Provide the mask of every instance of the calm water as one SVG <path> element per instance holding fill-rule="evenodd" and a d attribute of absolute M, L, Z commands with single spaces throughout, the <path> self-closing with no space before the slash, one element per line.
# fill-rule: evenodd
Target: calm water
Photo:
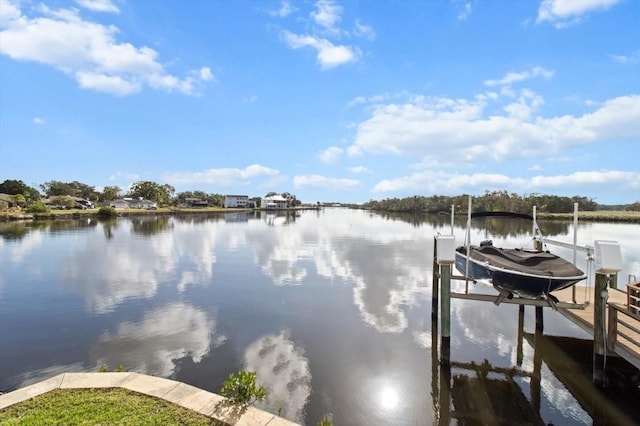
<path fill-rule="evenodd" d="M 638 402 L 638 388 L 627 388 L 614 376 L 612 388 L 602 395 L 590 385 L 590 342 L 586 347 L 586 364 L 570 357 L 557 369 L 558 348 L 577 348 L 589 336 L 549 309 L 545 310 L 545 336 L 568 336 L 567 342 L 534 335 L 534 309 L 525 310 L 524 333 L 518 333 L 518 307 L 452 299 L 451 370 L 439 368 L 436 330 L 431 319 L 431 289 L 433 238 L 436 232 L 450 233 L 449 218 L 385 217 L 363 211 L 328 209 L 289 216 L 270 214 L 232 214 L 213 216 L 131 218 L 108 223 L 89 220 L 0 224 L 0 390 L 10 390 L 67 371 L 96 371 L 103 365 L 112 369 L 122 364 L 130 370 L 179 380 L 217 393 L 229 373 L 244 369 L 257 371 L 258 381 L 267 388 L 268 397 L 262 408 L 311 426 L 327 415 L 335 425 L 412 425 L 446 423 L 467 414 L 485 410 L 483 402 L 491 399 L 496 418 L 508 423 L 621 424 L 640 418 L 640 408 L 617 396 L 616 390 Z M 579 224 L 579 243 L 591 245 L 596 238 L 621 242 L 624 268 L 618 281 L 623 288 L 629 274 L 640 274 L 640 225 Z M 497 226 L 485 221 L 471 232 L 475 242 L 490 234 L 496 244 L 525 244 L 528 225 Z M 571 223 L 540 223 L 548 237 L 571 241 Z M 463 223 L 455 226 L 456 242 L 463 243 Z M 478 373 L 482 363 L 493 372 Z"/>

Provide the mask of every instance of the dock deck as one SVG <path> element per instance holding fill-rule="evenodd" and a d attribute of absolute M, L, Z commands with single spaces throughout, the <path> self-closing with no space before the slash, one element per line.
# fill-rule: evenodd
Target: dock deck
<path fill-rule="evenodd" d="M 614 352 L 640 370 L 640 348 L 636 342 L 640 342 L 640 319 L 635 315 L 622 313 L 621 310 L 626 310 L 627 302 L 627 292 L 621 290 L 610 288 L 608 293 L 606 321 L 610 322 L 612 309 L 616 311 L 618 319 L 615 335 L 611 336 L 611 324 L 607 325 L 609 332 L 606 339 L 614 339 L 615 344 L 609 346 L 609 353 Z M 582 286 L 575 286 L 576 300 L 573 300 L 573 290 L 569 288 L 552 293 L 561 301 L 582 303 L 590 302 L 585 309 L 569 309 L 559 308 L 558 312 L 593 336 L 594 320 L 594 301 L 593 288 L 586 288 Z"/>

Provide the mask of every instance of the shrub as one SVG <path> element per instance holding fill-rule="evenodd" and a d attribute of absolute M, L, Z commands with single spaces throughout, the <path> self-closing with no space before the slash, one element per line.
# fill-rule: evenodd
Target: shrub
<path fill-rule="evenodd" d="M 221 392 L 222 395 L 230 399 L 233 403 L 248 404 L 261 400 L 266 397 L 266 389 L 262 386 L 256 386 L 256 372 L 239 371 L 237 376 L 231 373 L 228 380 L 224 382 Z"/>
<path fill-rule="evenodd" d="M 48 213 L 50 210 L 48 206 L 41 202 L 34 202 L 26 208 L 26 212 L 31 213 Z"/>
<path fill-rule="evenodd" d="M 104 206 L 106 207 L 100 207 L 99 211 L 98 212 L 98 217 L 103 218 L 109 218 L 116 217 L 117 215 L 116 209 L 112 207 L 108 207 Z"/>

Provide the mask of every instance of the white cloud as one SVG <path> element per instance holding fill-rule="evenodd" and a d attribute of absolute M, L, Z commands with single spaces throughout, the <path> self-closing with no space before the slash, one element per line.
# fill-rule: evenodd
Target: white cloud
<path fill-rule="evenodd" d="M 100 12 L 106 12 L 119 13 L 120 11 L 118 7 L 113 4 L 111 0 L 75 0 L 79 5 L 93 11 Z"/>
<path fill-rule="evenodd" d="M 212 184 L 224 187 L 229 187 L 239 185 L 249 185 L 253 179 L 260 179 L 277 177 L 280 173 L 277 170 L 255 164 L 242 169 L 236 168 L 229 168 L 211 169 L 200 172 L 168 173 L 164 176 L 165 180 L 174 184 L 196 184 L 200 183 L 207 184 Z"/>
<path fill-rule="evenodd" d="M 110 176 L 109 176 L 108 180 L 111 181 L 121 181 L 123 180 L 128 182 L 132 182 L 136 181 L 140 179 L 140 175 L 135 173 L 117 172 L 116 173 Z"/>
<path fill-rule="evenodd" d="M 0 37 L 4 41 L 0 46 L 0 53 L 19 61 L 32 61 L 48 65 L 74 77 L 80 87 L 121 96 L 129 95 L 140 91 L 144 85 L 169 92 L 176 91 L 185 94 L 194 94 L 200 85 L 213 79 L 210 69 L 205 67 L 199 70 L 190 71 L 187 77 L 180 78 L 170 74 L 158 60 L 158 52 L 146 46 L 136 47 L 129 43 L 117 41 L 118 28 L 112 25 L 107 26 L 94 22 L 84 20 L 76 9 L 63 9 L 53 10 L 43 4 L 34 9 L 35 17 L 23 15 L 19 8 L 8 0 L 4 0 L 0 13 L 1 27 Z M 82 2 L 93 7 L 107 7 L 111 2 Z"/>
<path fill-rule="evenodd" d="M 339 45 L 335 45 L 328 40 L 311 35 L 298 35 L 287 31 L 283 31 L 282 35 L 285 42 L 290 48 L 295 49 L 306 47 L 310 47 L 317 51 L 317 59 L 322 69 L 330 69 L 357 60 L 360 54 L 358 50 L 349 46 Z"/>
<path fill-rule="evenodd" d="M 298 9 L 294 8 L 289 1 L 281 1 L 280 6 L 278 9 L 273 10 L 269 10 L 267 13 L 272 16 L 275 17 L 286 17 Z"/>
<path fill-rule="evenodd" d="M 355 36 L 365 38 L 369 40 L 374 40 L 377 36 L 373 27 L 363 24 L 357 19 L 354 24 L 354 28 L 353 33 Z"/>
<path fill-rule="evenodd" d="M 369 173 L 371 172 L 367 167 L 361 166 L 354 166 L 354 167 L 347 168 L 349 172 L 357 174 L 365 173 Z"/>
<path fill-rule="evenodd" d="M 242 103 L 247 104 L 255 103 L 256 102 L 258 98 L 257 95 L 250 95 L 252 96 L 247 96 L 242 98 Z"/>
<path fill-rule="evenodd" d="M 337 162 L 345 151 L 341 148 L 337 147 L 330 147 L 323 151 L 319 153 L 319 158 L 321 162 L 327 164 L 331 164 Z"/>
<path fill-rule="evenodd" d="M 318 0 L 316 3 L 316 9 L 310 13 L 312 20 L 317 24 L 322 27 L 323 30 L 331 34 L 339 35 L 341 31 L 338 26 L 341 21 L 342 7 L 332 0 Z"/>
<path fill-rule="evenodd" d="M 556 28 L 563 28 L 580 22 L 591 12 L 607 9 L 619 2 L 621 0 L 543 0 L 540 5 L 538 12 L 537 23 L 546 22 L 553 23 Z"/>
<path fill-rule="evenodd" d="M 294 177 L 294 186 L 298 189 L 309 189 L 313 188 L 318 189 L 323 189 L 335 191 L 346 190 L 353 190 L 360 186 L 360 184 L 357 180 L 341 178 L 333 178 L 317 175 L 300 175 Z"/>
<path fill-rule="evenodd" d="M 39 125 L 44 125 L 46 121 L 39 117 L 35 117 L 33 120 L 33 123 Z"/>
<path fill-rule="evenodd" d="M 334 40 L 346 37 L 362 37 L 372 40 L 376 37 L 373 27 L 363 24 L 356 19 L 352 33 L 340 27 L 342 16 L 343 8 L 333 0 L 318 0 L 315 4 L 315 9 L 310 12 L 309 16 L 314 25 L 307 28 L 305 34 L 284 30 L 280 32 L 281 39 L 290 49 L 312 48 L 317 52 L 317 60 L 322 69 L 328 69 L 359 60 L 362 55 L 361 51 L 358 47 L 339 43 Z"/>
<path fill-rule="evenodd" d="M 457 18 L 459 21 L 463 21 L 467 19 L 471 13 L 472 11 L 472 6 L 470 2 L 464 2 L 459 8 Z M 456 1 L 457 4 L 461 3 L 458 1 Z"/>
<path fill-rule="evenodd" d="M 624 64 L 631 64 L 640 63 L 640 50 L 638 50 L 628 55 L 611 55 L 612 60 L 619 63 Z"/>
<path fill-rule="evenodd" d="M 524 89 L 515 101 L 501 97 L 496 98 L 480 95 L 473 99 L 460 99 L 416 97 L 403 103 L 392 103 L 379 105 L 373 108 L 369 118 L 358 124 L 354 142 L 346 151 L 351 157 L 367 154 L 389 154 L 419 158 L 425 163 L 444 158 L 457 158 L 460 163 L 472 161 L 480 157 L 495 161 L 526 157 L 551 157 L 570 147 L 597 143 L 606 140 L 616 139 L 640 141 L 640 95 L 623 96 L 606 101 L 592 112 L 579 116 L 566 115 L 551 117 L 535 115 L 536 109 L 545 101 L 534 92 Z M 503 114 L 495 114 L 493 107 L 502 104 Z"/>
<path fill-rule="evenodd" d="M 484 83 L 485 85 L 490 87 L 501 86 L 510 86 L 511 84 L 520 82 L 536 77 L 542 77 L 546 79 L 550 79 L 553 75 L 553 71 L 547 70 L 541 67 L 535 67 L 529 70 L 521 72 L 511 72 L 506 74 L 502 79 L 496 80 L 486 80 Z"/>
<path fill-rule="evenodd" d="M 614 186 L 621 190 L 632 190 L 640 187 L 640 172 L 612 171 L 581 171 L 566 175 L 544 176 L 540 175 L 529 178 L 515 177 L 494 173 L 458 174 L 454 173 L 427 171 L 421 171 L 411 175 L 389 180 L 384 180 L 375 185 L 373 192 L 388 192 L 418 190 L 423 192 L 455 194 L 468 191 L 475 193 L 481 193 L 488 189 L 497 190 L 503 189 L 508 186 L 515 192 L 528 192 L 547 191 L 551 189 L 573 188 L 578 187 L 590 188 L 594 185 L 600 185 L 604 187 Z"/>

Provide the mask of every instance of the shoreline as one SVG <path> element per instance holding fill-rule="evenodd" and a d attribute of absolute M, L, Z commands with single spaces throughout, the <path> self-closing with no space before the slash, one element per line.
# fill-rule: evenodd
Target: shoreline
<path fill-rule="evenodd" d="M 205 208 L 187 209 L 161 208 L 157 210 L 144 210 L 130 209 L 117 211 L 117 217 L 158 216 L 213 214 L 220 214 L 254 212 L 293 212 L 305 210 L 319 210 L 325 207 L 310 206 L 279 209 L 258 208 L 254 209 L 236 208 Z M 69 211 L 65 210 L 55 210 L 48 213 L 37 213 L 33 214 L 18 212 L 10 212 L 0 213 L 0 222 L 5 222 L 29 220 L 48 220 L 67 219 L 98 218 L 98 209 Z M 578 211 L 578 220 L 584 222 L 640 223 L 640 211 L 615 211 L 602 210 L 598 211 Z M 537 212 L 537 219 L 550 220 L 569 221 L 573 220 L 573 213 L 543 213 Z"/>

